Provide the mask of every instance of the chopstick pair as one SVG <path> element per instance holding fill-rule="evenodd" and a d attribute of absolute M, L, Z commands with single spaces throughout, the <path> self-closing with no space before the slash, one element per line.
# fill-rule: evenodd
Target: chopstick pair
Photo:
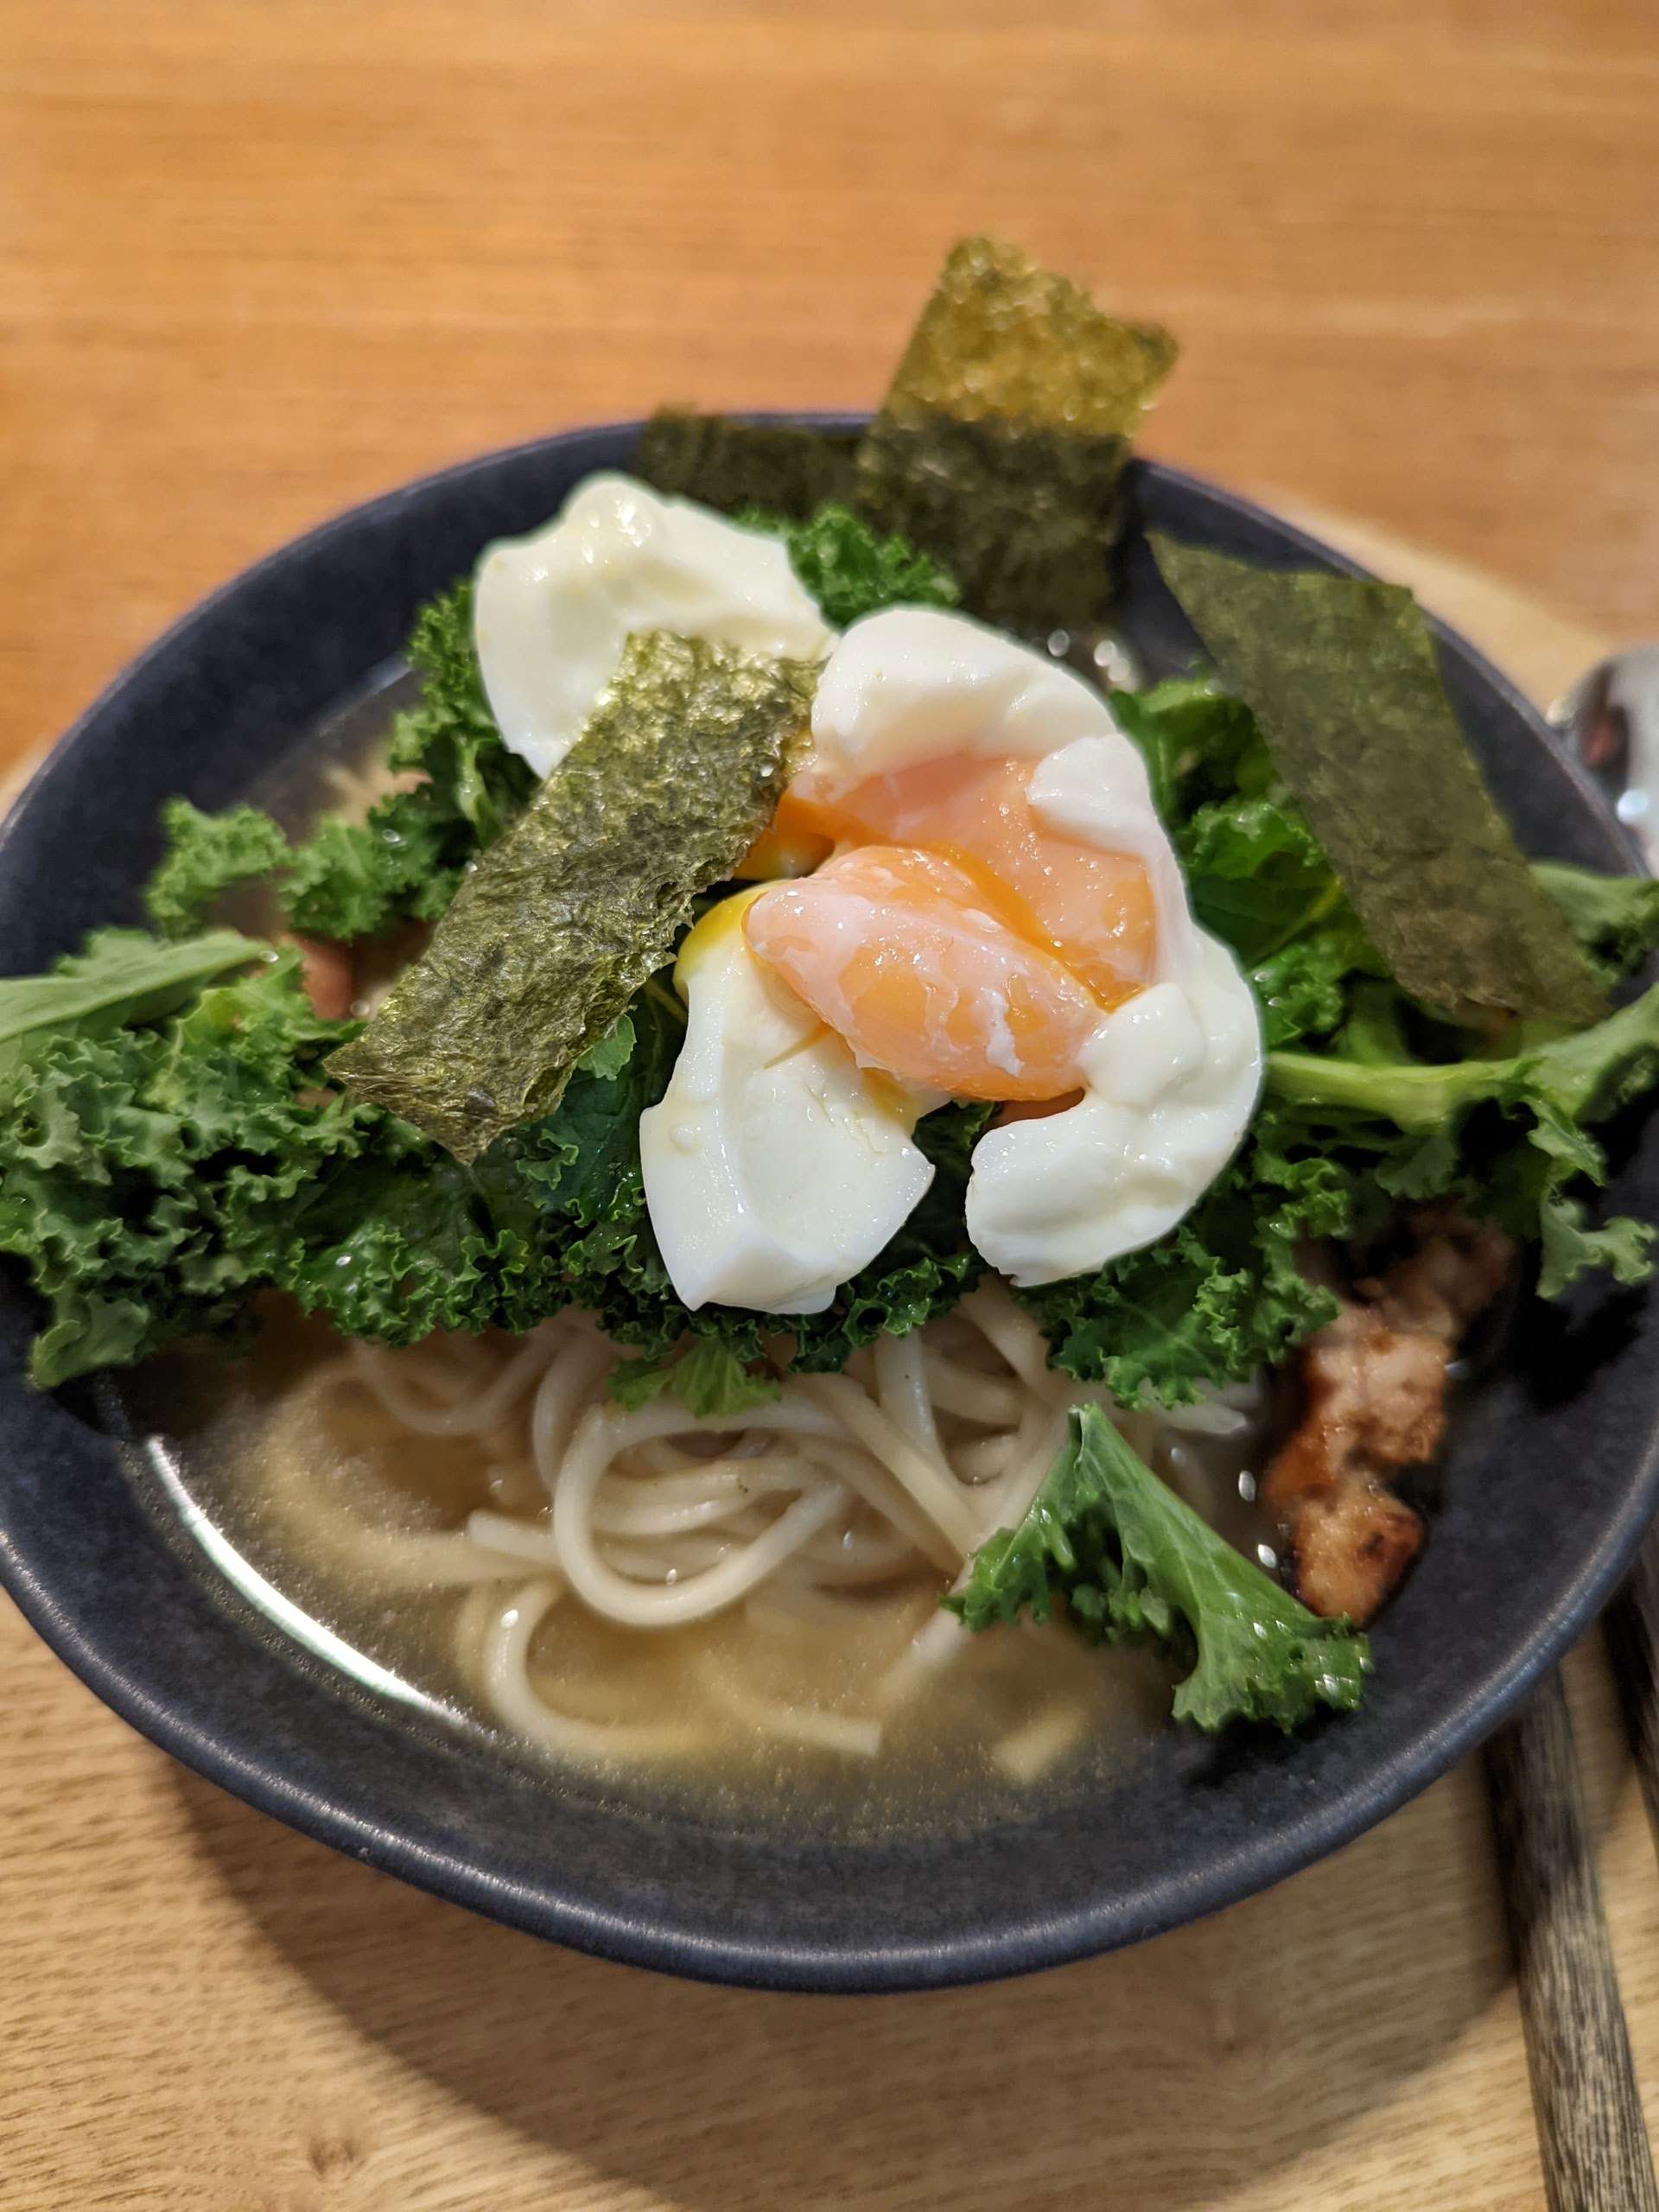
<path fill-rule="evenodd" d="M 1587 1823 L 1582 1783 L 1561 1677 L 1556 1669 L 1486 1746 L 1484 1766 L 1519 1995 L 1549 2212 L 1659 2212 L 1659 2191 Z M 1604 1625 L 1623 1714 L 1656 1838 L 1659 1838 L 1659 1533 L 1646 1539 L 1630 1578 L 1608 1609 Z"/>

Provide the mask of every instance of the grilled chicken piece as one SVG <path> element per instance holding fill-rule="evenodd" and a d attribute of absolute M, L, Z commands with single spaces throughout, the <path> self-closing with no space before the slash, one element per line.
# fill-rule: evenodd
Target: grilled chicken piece
<path fill-rule="evenodd" d="M 1309 1340 L 1302 1354 L 1304 1408 L 1300 1422 L 1266 1471 L 1259 1497 L 1280 1524 L 1296 1594 L 1317 1614 L 1367 1623 L 1395 1586 L 1423 1541 L 1421 1519 L 1390 1488 L 1395 1474 L 1432 1459 L 1444 1438 L 1448 1366 L 1467 1327 L 1490 1303 L 1506 1279 L 1514 1248 L 1498 1231 L 1439 1209 L 1417 1217 L 1415 1248 L 1382 1276 L 1361 1281 L 1339 1296 L 1337 1321 Z"/>
<path fill-rule="evenodd" d="M 353 956 L 347 947 L 334 941 L 289 932 L 279 941 L 297 949 L 301 955 L 301 979 L 317 1017 L 325 1020 L 344 1020 L 353 1011 L 355 987 Z"/>

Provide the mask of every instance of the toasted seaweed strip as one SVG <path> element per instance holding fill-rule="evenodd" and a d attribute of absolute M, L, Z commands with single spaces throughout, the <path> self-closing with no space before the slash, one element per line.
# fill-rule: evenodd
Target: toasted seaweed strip
<path fill-rule="evenodd" d="M 943 413 L 959 422 L 987 421 L 1093 435 L 1131 437 L 1177 358 L 1175 340 L 1158 327 L 1126 324 L 1101 310 L 1077 284 L 1043 267 L 1020 248 L 984 234 L 963 239 L 952 249 L 902 356 L 882 412 L 912 426 Z"/>
<path fill-rule="evenodd" d="M 1452 1020 L 1482 1027 L 1497 1013 L 1586 1023 L 1605 1013 L 1605 998 L 1561 911 L 1532 874 L 1470 753 L 1441 682 L 1431 632 L 1409 590 L 1322 571 L 1270 571 L 1156 534 L 1151 543 L 1160 570 L 1226 685 L 1255 711 L 1279 772 L 1294 793 L 1376 949 L 1406 992 Z"/>
<path fill-rule="evenodd" d="M 747 423 L 726 416 L 664 409 L 652 416 L 641 432 L 632 473 L 661 492 L 690 498 L 728 514 L 755 506 L 793 520 L 805 520 L 825 503 L 847 503 L 853 492 L 856 434 L 773 423 Z"/>
<path fill-rule="evenodd" d="M 1135 430 L 1175 359 L 1175 342 L 1161 329 L 1124 323 L 1099 310 L 1078 286 L 1042 268 L 1015 246 L 976 236 L 953 249 L 904 354 L 884 405 L 859 448 L 857 507 L 877 525 L 902 532 L 950 569 L 974 613 L 1019 629 L 1084 628 L 1099 620 L 1110 598 L 1110 554 L 1121 474 Z"/>
<path fill-rule="evenodd" d="M 957 577 L 965 609 L 1000 626 L 1030 634 L 1097 627 L 1110 606 L 1120 478 L 1128 453 L 1128 442 L 988 423 L 959 423 L 940 415 L 914 429 L 877 421 L 861 450 L 859 511 L 880 530 L 901 533 Z"/>
<path fill-rule="evenodd" d="M 331 1057 L 328 1070 L 353 1095 L 385 1105 L 469 1161 L 510 1127 L 552 1109 L 576 1060 L 606 1034 L 631 997 L 664 958 L 701 889 L 728 874 L 770 817 L 804 749 L 815 671 L 806 663 L 763 660 L 723 646 L 652 631 L 631 637 L 618 672 L 566 761 L 467 877 L 420 957 L 406 970 L 359 1038 Z"/>

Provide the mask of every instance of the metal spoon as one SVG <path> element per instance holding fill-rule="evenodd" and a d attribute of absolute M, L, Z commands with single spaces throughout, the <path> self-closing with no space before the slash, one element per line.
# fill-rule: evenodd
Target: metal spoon
<path fill-rule="evenodd" d="M 1630 646 L 1593 664 L 1548 712 L 1564 745 L 1600 787 L 1619 819 L 1636 839 L 1649 868 L 1659 868 L 1659 643 Z"/>

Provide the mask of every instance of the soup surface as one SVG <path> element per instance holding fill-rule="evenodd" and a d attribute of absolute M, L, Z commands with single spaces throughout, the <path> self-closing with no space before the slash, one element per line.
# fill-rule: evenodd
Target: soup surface
<path fill-rule="evenodd" d="M 882 1460 L 904 1450 L 896 1353 L 931 1376 L 931 1410 L 942 1473 L 983 1534 L 1015 1518 L 1052 1457 L 1071 1387 L 1027 1382 L 985 1332 L 994 1328 L 1026 1362 L 1041 1354 L 1011 1300 L 992 1289 L 910 1344 L 861 1353 L 845 1376 L 788 1386 L 775 1418 L 805 1418 L 806 1433 L 741 1424 L 709 1431 L 670 1402 L 629 1413 L 612 1405 L 606 1383 L 616 1356 L 582 1317 L 562 1317 L 524 1338 L 443 1338 L 401 1352 L 347 1344 L 272 1300 L 250 1357 L 184 1354 L 155 1364 L 129 1388 L 131 1414 L 153 1436 L 169 1505 L 245 1595 L 348 1679 L 493 1735 L 515 1755 L 580 1768 L 606 1786 L 711 1795 L 736 1813 L 766 1805 L 855 1827 L 1007 1812 L 1132 1758 L 1167 1713 L 1170 1675 L 1147 1653 L 1091 1651 L 1059 1621 L 970 1635 L 939 1608 L 952 1565 Z M 1179 1417 L 1127 1415 L 1133 1440 L 1189 1498 L 1243 1543 L 1257 1539 L 1247 1495 L 1258 1426 L 1249 1406 L 1217 1404 Z M 548 1490 L 601 1461 L 588 1517 L 602 1611 L 566 1574 Z M 791 1544 L 779 1532 L 817 1498 L 816 1524 Z M 709 1578 L 753 1577 L 724 1603 Z"/>

